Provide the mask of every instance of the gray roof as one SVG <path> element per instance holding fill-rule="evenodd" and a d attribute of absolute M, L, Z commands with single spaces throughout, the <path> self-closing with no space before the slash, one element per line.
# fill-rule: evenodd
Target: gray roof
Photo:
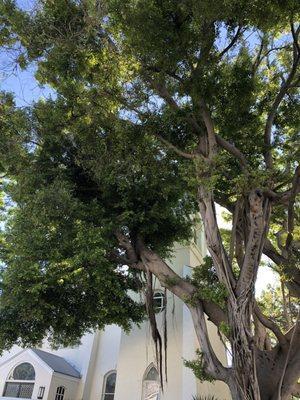
<path fill-rule="evenodd" d="M 81 377 L 79 372 L 72 366 L 63 358 L 59 356 L 49 353 L 39 349 L 32 348 L 31 350 L 50 367 L 55 372 L 74 377 L 79 378 Z"/>

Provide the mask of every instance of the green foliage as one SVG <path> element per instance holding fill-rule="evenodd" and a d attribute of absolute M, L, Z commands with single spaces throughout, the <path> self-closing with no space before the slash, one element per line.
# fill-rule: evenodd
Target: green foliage
<path fill-rule="evenodd" d="M 205 372 L 205 363 L 203 353 L 199 350 L 197 350 L 196 353 L 197 357 L 196 359 L 191 361 L 189 360 L 184 360 L 184 365 L 188 368 L 192 369 L 193 372 L 197 378 L 198 379 L 202 382 L 206 381 L 210 382 L 214 382 L 214 379 L 209 375 Z"/>
<path fill-rule="evenodd" d="M 133 322 L 140 322 L 144 316 L 144 305 L 138 303 L 129 297 L 128 291 L 137 291 L 141 288 L 138 274 L 123 267 L 124 262 L 117 260 L 122 253 L 114 234 L 118 229 L 131 236 L 142 235 L 146 244 L 163 256 L 168 256 L 175 240 L 187 240 L 192 234 L 192 220 L 189 216 L 194 213 L 195 205 L 191 198 L 184 190 L 184 180 L 180 179 L 179 166 L 171 156 L 162 153 L 157 145 L 151 138 L 141 135 L 138 148 L 135 136 L 139 132 L 129 124 L 102 120 L 102 115 L 94 115 L 95 120 L 91 121 L 85 116 L 86 104 L 76 105 L 77 118 L 73 116 L 74 108 L 62 98 L 39 102 L 27 113 L 16 109 L 11 99 L 6 97 L 7 116 L 2 116 L 4 123 L 1 127 L 3 142 L 3 153 L 4 167 L 11 179 L 4 182 L 4 189 L 10 205 L 1 244 L 1 258 L 4 263 L 1 274 L 0 333 L 0 349 L 6 349 L 16 343 L 26 346 L 33 346 L 47 336 L 54 346 L 73 344 L 87 331 L 115 322 L 128 331 Z M 30 127 L 28 131 L 23 136 L 23 126 Z M 21 132 L 17 137 L 14 131 Z"/>
<path fill-rule="evenodd" d="M 231 329 L 229 325 L 229 324 L 225 323 L 227 322 L 222 321 L 219 326 L 219 330 L 225 337 L 229 338 L 231 333 Z"/>
<path fill-rule="evenodd" d="M 258 303 L 263 313 L 269 317 L 272 320 L 277 323 L 283 332 L 288 331 L 295 322 L 297 317 L 298 307 L 297 300 L 290 296 L 290 294 L 285 285 L 280 285 L 269 285 L 262 293 L 258 300 Z"/>
<path fill-rule="evenodd" d="M 197 289 L 197 292 L 194 293 L 190 300 L 192 304 L 196 302 L 202 298 L 213 302 L 217 304 L 222 308 L 224 308 L 226 303 L 227 296 L 227 292 L 225 286 L 221 283 L 219 281 L 215 271 L 211 257 L 207 256 L 203 259 L 203 264 L 194 268 L 192 277 L 191 281 Z"/>
<path fill-rule="evenodd" d="M 128 289 L 139 290 L 139 275 L 130 269 L 125 271 L 119 257 L 125 254 L 115 238 L 116 231 L 121 231 L 134 242 L 139 236 L 162 257 L 169 255 L 174 242 L 187 240 L 192 236 L 193 221 L 191 216 L 196 210 L 196 195 L 199 184 L 214 191 L 215 199 L 232 210 L 237 198 L 245 198 L 253 187 L 266 188 L 270 183 L 280 191 L 289 190 L 295 166 L 299 158 L 299 97 L 296 87 L 292 88 L 279 107 L 272 132 L 274 168 L 271 173 L 265 171 L 263 138 L 266 118 L 292 64 L 291 37 L 287 33 L 292 19 L 299 20 L 300 4 L 298 0 L 272 1 L 225 0 L 207 1 L 108 0 L 100 2 L 70 0 L 38 1 L 34 10 L 25 12 L 13 0 L 0 0 L 0 45 L 17 53 L 16 60 L 21 68 L 34 67 L 37 82 L 49 85 L 55 93 L 55 100 L 43 100 L 22 109 L 17 108 L 10 94 L 0 93 L 0 173 L 7 175 L 0 184 L 8 203 L 1 242 L 1 257 L 5 265 L 1 273 L 2 287 L 0 306 L 0 349 L 9 347 L 16 341 L 30 346 L 49 334 L 55 343 L 73 341 L 85 331 L 115 322 L 128 329 L 130 324 L 142 319 L 142 307 L 128 297 Z M 214 122 L 216 132 L 243 152 L 249 163 L 248 174 L 243 172 L 236 157 L 223 149 L 208 165 L 197 159 L 191 164 L 157 139 L 157 134 L 185 152 L 196 152 L 204 128 L 199 106 L 201 97 L 205 100 Z M 218 280 L 210 259 L 206 258 L 203 265 L 196 268 L 192 281 L 197 290 L 191 302 L 204 298 L 225 308 L 227 293 Z M 273 207 L 270 238 L 276 247 L 276 228 L 285 224 L 286 209 L 283 204 Z M 241 27 L 240 35 L 232 48 L 222 55 L 222 51 L 235 35 L 237 27 Z M 295 201 L 295 219 L 299 220 L 299 202 Z M 178 105 L 165 101 L 171 95 Z M 224 334 L 229 333 L 226 325 L 220 327 Z M 298 250 L 293 252 L 293 261 L 299 256 Z M 294 232 L 296 240 L 300 232 L 297 227 Z M 259 61 L 260 48 L 264 57 Z"/>

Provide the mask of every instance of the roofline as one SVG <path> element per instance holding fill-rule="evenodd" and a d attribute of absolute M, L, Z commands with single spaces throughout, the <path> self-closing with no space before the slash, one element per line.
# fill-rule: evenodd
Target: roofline
<path fill-rule="evenodd" d="M 23 349 L 7 359 L 0 364 L 0 368 L 4 365 L 12 360 L 16 357 L 20 355 L 29 349 Z"/>
<path fill-rule="evenodd" d="M 32 355 L 35 360 L 36 358 L 37 362 L 38 362 L 44 366 L 45 366 L 46 369 L 53 374 L 54 372 L 54 371 L 42 358 L 37 355 L 39 354 L 37 354 L 30 348 L 28 349 L 27 349 L 31 355 Z"/>
<path fill-rule="evenodd" d="M 81 380 L 82 376 L 81 375 L 78 377 L 72 375 L 59 372 L 54 371 L 53 374 L 54 375 L 60 377 L 64 377 L 66 379 L 78 381 Z"/>

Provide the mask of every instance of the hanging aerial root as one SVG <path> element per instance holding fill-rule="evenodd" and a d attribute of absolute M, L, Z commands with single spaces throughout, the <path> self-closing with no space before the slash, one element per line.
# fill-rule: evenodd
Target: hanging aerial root
<path fill-rule="evenodd" d="M 162 339 L 157 326 L 153 301 L 153 279 L 152 274 L 147 268 L 146 277 L 146 308 L 147 314 L 149 318 L 152 337 L 155 345 L 155 351 L 156 361 L 158 368 L 160 380 L 161 388 L 163 392 L 164 387 L 163 382 L 163 368 L 162 345 Z"/>

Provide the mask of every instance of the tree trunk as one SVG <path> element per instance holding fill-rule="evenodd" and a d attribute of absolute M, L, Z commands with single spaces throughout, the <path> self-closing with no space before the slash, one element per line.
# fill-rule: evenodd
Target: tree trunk
<path fill-rule="evenodd" d="M 249 302 L 236 300 L 232 301 L 229 301 L 229 325 L 231 329 L 231 338 L 232 360 L 234 383 L 233 390 L 239 393 L 237 399 L 254 400 L 261 400 L 258 380 L 257 376 L 256 357 L 256 348 L 255 348 L 253 335 L 251 331 L 251 323 L 252 307 Z M 232 390 L 233 383 L 231 383 L 230 388 Z M 236 392 L 231 394 L 237 396 Z"/>

